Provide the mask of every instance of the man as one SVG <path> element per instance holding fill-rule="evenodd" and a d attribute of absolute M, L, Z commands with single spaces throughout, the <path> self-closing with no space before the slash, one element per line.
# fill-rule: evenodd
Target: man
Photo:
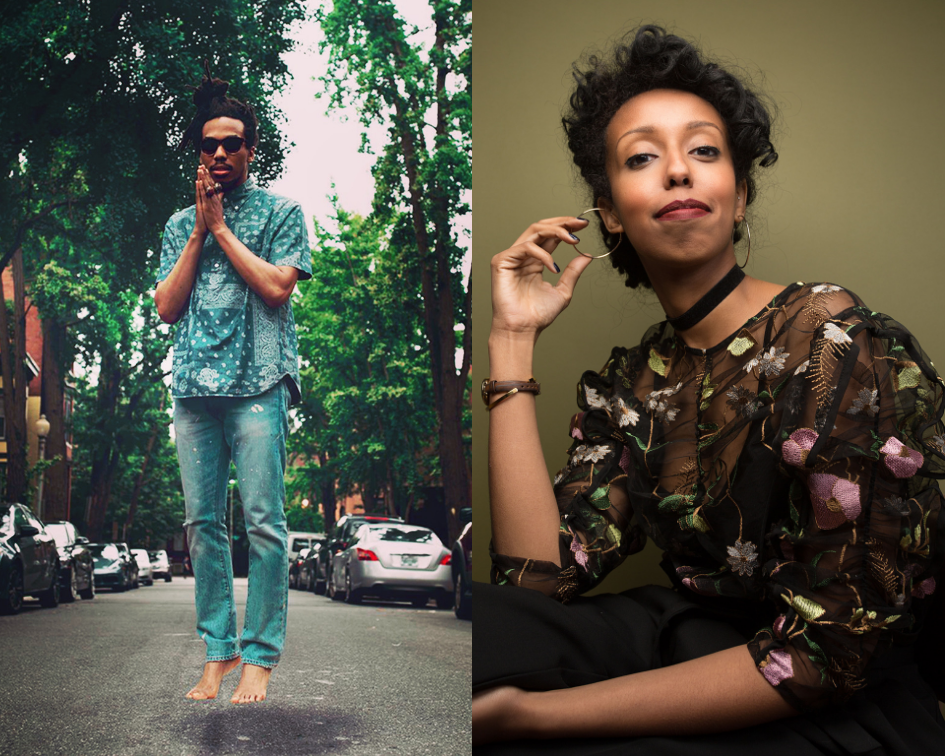
<path fill-rule="evenodd" d="M 197 146 L 200 158 L 195 184 L 196 204 L 171 216 L 164 233 L 155 302 L 161 320 L 176 324 L 173 364 L 174 427 L 186 507 L 186 528 L 196 587 L 197 632 L 208 648 L 203 676 L 186 697 L 197 700 L 216 698 L 222 677 L 242 663 L 241 679 L 231 700 L 238 704 L 265 700 L 270 673 L 278 661 L 284 644 L 287 598 L 287 533 L 284 505 L 285 442 L 288 431 L 287 408 L 300 398 L 297 344 L 290 297 L 297 280 L 311 278 L 311 261 L 304 218 L 299 204 L 259 187 L 247 174 L 258 142 L 256 118 L 250 106 L 225 96 L 227 83 L 211 77 L 208 70 L 194 97 L 198 112 L 180 143 Z M 248 596 L 242 636 L 237 635 L 231 558 L 226 520 L 227 484 L 231 459 L 235 465 L 250 545 Z"/>

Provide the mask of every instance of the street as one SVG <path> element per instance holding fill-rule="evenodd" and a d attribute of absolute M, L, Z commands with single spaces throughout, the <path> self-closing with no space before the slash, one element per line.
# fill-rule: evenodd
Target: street
<path fill-rule="evenodd" d="M 120 594 L 102 590 L 94 599 L 42 610 L 37 600 L 28 600 L 19 616 L 0 616 L 0 755 L 5 756 L 126 756 L 200 756 L 205 754 L 306 755 L 434 754 L 438 756 L 471 753 L 470 698 L 472 624 L 456 619 L 452 611 L 412 608 L 407 604 L 367 602 L 355 607 L 290 589 L 286 649 L 271 681 L 265 703 L 236 706 L 228 701 L 238 681 L 238 669 L 225 678 L 217 700 L 189 701 L 183 695 L 199 680 L 205 646 L 194 631 L 194 580 L 178 578 Z M 236 579 L 240 628 L 248 581 Z"/>

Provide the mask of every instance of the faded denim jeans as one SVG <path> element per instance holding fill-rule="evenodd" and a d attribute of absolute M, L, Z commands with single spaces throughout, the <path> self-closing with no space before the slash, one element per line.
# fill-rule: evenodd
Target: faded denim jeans
<path fill-rule="evenodd" d="M 246 397 L 195 397 L 174 399 L 174 426 L 186 508 L 185 526 L 195 578 L 197 631 L 206 644 L 206 661 L 220 661 L 242 656 L 242 662 L 269 668 L 276 667 L 284 644 L 288 590 L 284 474 L 286 462 L 287 413 L 290 397 L 284 380 L 261 395 Z M 227 484 L 231 457 L 235 466 L 250 547 L 248 593 L 242 637 L 237 636 L 237 617 L 234 599 L 232 564 L 227 525 Z"/>

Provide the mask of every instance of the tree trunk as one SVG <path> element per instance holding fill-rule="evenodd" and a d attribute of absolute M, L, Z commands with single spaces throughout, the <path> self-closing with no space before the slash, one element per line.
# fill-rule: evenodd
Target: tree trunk
<path fill-rule="evenodd" d="M 42 321 L 43 339 L 42 372 L 42 410 L 51 426 L 45 449 L 47 459 L 58 457 L 59 461 L 46 470 L 43 489 L 44 515 L 47 520 L 68 520 L 69 474 L 66 447 L 66 431 L 64 413 L 64 381 L 62 365 L 62 347 L 65 335 L 65 326 L 54 319 L 44 317 Z"/>
<path fill-rule="evenodd" d="M 136 512 L 139 495 L 145 481 L 152 451 L 157 437 L 159 433 L 165 426 L 159 424 L 154 426 L 147 443 L 144 457 L 138 474 L 136 478 L 135 483 L 131 497 L 125 524 L 122 532 L 124 541 L 128 530 L 132 527 Z M 163 395 L 159 407 L 163 410 L 164 404 Z"/>
<path fill-rule="evenodd" d="M 119 445 L 119 438 L 112 439 L 108 433 L 103 433 L 99 448 L 93 450 L 90 480 L 90 490 L 86 518 L 86 525 L 89 539 L 94 542 L 105 538 L 105 521 L 110 492 L 111 483 L 117 463 L 117 455 L 112 450 Z M 96 401 L 101 428 L 107 428 L 114 424 L 118 401 L 121 375 L 120 366 L 114 353 L 107 353 L 102 356 L 98 393 Z"/>
<path fill-rule="evenodd" d="M 7 448 L 5 500 L 30 504 L 24 500 L 27 492 L 26 478 L 27 458 L 26 406 L 26 395 L 25 300 L 22 251 L 18 248 L 11 259 L 14 285 L 13 298 L 14 304 L 12 344 L 9 337 L 11 333 L 5 295 L 0 277 L 0 299 L 3 305 L 0 314 L 0 361 L 2 368 L 5 434 Z"/>

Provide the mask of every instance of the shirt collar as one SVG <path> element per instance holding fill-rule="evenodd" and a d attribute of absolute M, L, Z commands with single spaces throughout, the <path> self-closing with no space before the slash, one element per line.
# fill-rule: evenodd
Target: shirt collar
<path fill-rule="evenodd" d="M 242 206 L 246 200 L 258 187 L 254 178 L 249 177 L 241 185 L 227 192 L 224 196 L 224 206 L 234 211 L 238 211 Z"/>

